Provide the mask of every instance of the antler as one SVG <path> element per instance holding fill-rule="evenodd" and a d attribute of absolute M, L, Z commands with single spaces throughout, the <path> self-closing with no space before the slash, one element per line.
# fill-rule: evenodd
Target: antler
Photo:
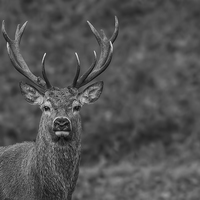
<path fill-rule="evenodd" d="M 102 37 L 98 32 L 88 20 L 87 22 L 96 38 L 98 43 L 100 47 L 100 55 L 98 61 L 95 50 L 94 53 L 94 61 L 88 70 L 79 78 L 80 72 L 80 61 L 77 53 L 75 53 L 76 58 L 77 62 L 77 70 L 71 87 L 79 88 L 85 85 L 90 82 L 102 73 L 109 65 L 111 61 L 113 52 L 113 45 L 112 45 L 117 37 L 119 29 L 118 19 L 115 16 L 115 29 L 113 34 L 109 40 L 102 29 L 101 31 Z M 7 48 L 8 54 L 13 65 L 20 73 L 26 77 L 40 88 L 44 90 L 48 89 L 52 87 L 46 75 L 45 68 L 45 62 L 46 52 L 42 59 L 42 74 L 44 79 L 35 76 L 30 70 L 28 66 L 22 56 L 20 52 L 20 42 L 26 26 L 27 22 L 24 23 L 20 29 L 20 25 L 18 25 L 16 31 L 14 40 L 10 39 L 5 29 L 5 24 L 3 20 L 2 25 L 2 29 L 3 35 L 7 43 Z"/>
<path fill-rule="evenodd" d="M 16 31 L 14 40 L 10 39 L 5 29 L 5 24 L 3 20 L 2 25 L 2 32 L 5 39 L 7 43 L 7 48 L 8 54 L 13 65 L 16 69 L 18 71 L 27 78 L 35 84 L 40 88 L 44 90 L 45 90 L 51 87 L 50 83 L 47 78 L 44 67 L 45 59 L 46 54 L 44 54 L 42 61 L 42 72 L 44 79 L 35 76 L 30 70 L 28 66 L 22 56 L 20 52 L 20 42 L 26 26 L 27 22 L 24 23 L 20 29 L 20 25 L 18 25 Z"/>
<path fill-rule="evenodd" d="M 107 38 L 103 30 L 101 30 L 102 36 L 101 36 L 91 23 L 88 20 L 87 22 L 95 37 L 100 47 L 100 55 L 98 61 L 96 57 L 96 53 L 94 50 L 94 61 L 90 68 L 79 78 L 78 77 L 80 73 L 80 62 L 77 54 L 76 53 L 77 65 L 77 70 L 76 75 L 73 82 L 72 87 L 79 88 L 85 85 L 90 82 L 102 73 L 109 65 L 111 61 L 113 52 L 113 45 L 112 45 L 117 37 L 119 30 L 119 25 L 117 17 L 115 15 L 115 29 L 113 34 L 110 39 Z"/>

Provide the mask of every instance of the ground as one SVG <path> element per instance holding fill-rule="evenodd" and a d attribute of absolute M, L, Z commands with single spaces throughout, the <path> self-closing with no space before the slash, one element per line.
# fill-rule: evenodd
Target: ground
<path fill-rule="evenodd" d="M 92 200 L 131 200 L 135 199 L 140 200 L 199 200 L 200 194 L 200 160 L 199 145 L 196 146 L 193 152 L 186 150 L 185 145 L 176 151 L 180 153 L 163 156 L 155 157 L 155 154 L 161 155 L 158 153 L 147 155 L 143 155 L 143 153 L 148 154 L 146 150 L 135 158 L 133 156 L 115 163 L 109 163 L 103 159 L 101 161 L 98 165 L 81 167 L 80 175 L 77 187 L 74 194 L 74 200 L 79 200 L 83 199 Z"/>

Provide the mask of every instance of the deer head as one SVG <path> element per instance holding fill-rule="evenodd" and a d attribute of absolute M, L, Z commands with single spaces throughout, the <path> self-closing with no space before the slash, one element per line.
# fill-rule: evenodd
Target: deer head
<path fill-rule="evenodd" d="M 26 21 L 22 26 L 18 25 L 16 31 L 14 40 L 10 39 L 5 29 L 5 25 L 3 20 L 2 27 L 3 36 L 7 42 L 7 48 L 8 54 L 13 65 L 18 71 L 32 82 L 36 86 L 21 82 L 20 85 L 21 92 L 24 97 L 30 104 L 37 105 L 42 109 L 42 113 L 40 129 L 42 129 L 43 135 L 39 136 L 47 140 L 63 145 L 71 141 L 78 141 L 81 125 L 79 111 L 84 104 L 89 104 L 95 102 L 101 95 L 103 88 L 103 82 L 97 82 L 90 85 L 82 91 L 79 91 L 79 89 L 89 83 L 103 72 L 107 68 L 111 61 L 113 52 L 113 44 L 118 34 L 118 21 L 116 16 L 115 19 L 115 29 L 112 36 L 109 40 L 102 29 L 100 35 L 89 21 L 88 24 L 94 35 L 100 47 L 100 55 L 98 59 L 94 50 L 94 61 L 87 71 L 83 75 L 79 77 L 80 73 L 80 62 L 77 52 L 75 55 L 77 62 L 77 70 L 73 81 L 70 86 L 63 88 L 59 88 L 52 86 L 46 75 L 45 68 L 45 60 L 46 54 L 44 54 L 42 61 L 42 72 L 43 78 L 37 77 L 31 72 L 20 52 L 20 42 L 27 23 Z"/>

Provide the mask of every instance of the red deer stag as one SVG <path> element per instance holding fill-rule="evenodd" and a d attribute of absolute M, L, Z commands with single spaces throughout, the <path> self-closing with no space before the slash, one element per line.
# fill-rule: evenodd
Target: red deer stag
<path fill-rule="evenodd" d="M 30 70 L 20 52 L 20 42 L 27 23 L 24 23 L 21 29 L 19 24 L 17 27 L 14 40 L 10 39 L 5 29 L 5 25 L 3 20 L 2 27 L 3 35 L 7 43 L 7 48 L 8 54 L 13 65 L 18 71 L 35 84 L 36 87 L 26 83 L 21 82 L 20 85 L 21 92 L 25 99 L 31 104 L 38 105 L 42 111 L 38 134 L 35 142 L 25 142 L 5 147 L 0 147 L 0 200 L 8 199 L 13 200 L 71 200 L 73 191 L 74 191 L 78 176 L 81 150 L 81 120 L 79 112 L 83 105 L 95 102 L 101 95 L 103 88 L 103 82 L 97 82 L 90 85 L 80 93 L 79 89 L 90 82 L 98 76 L 107 68 L 111 61 L 113 52 L 113 44 L 118 34 L 118 20 L 115 16 L 115 29 L 110 39 L 107 38 L 103 30 L 100 35 L 90 22 L 88 22 L 89 26 L 95 37 L 100 47 L 100 55 L 98 60 L 94 51 L 94 62 L 84 74 L 79 77 L 80 73 L 80 62 L 77 53 L 75 53 L 77 64 L 77 70 L 75 76 L 71 85 L 65 88 L 58 88 L 51 85 L 46 75 L 45 68 L 45 53 L 42 60 L 42 71 L 43 79 L 34 75 Z"/>

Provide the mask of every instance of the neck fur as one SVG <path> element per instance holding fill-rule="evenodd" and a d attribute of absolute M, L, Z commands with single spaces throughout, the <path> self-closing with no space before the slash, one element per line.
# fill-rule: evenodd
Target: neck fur
<path fill-rule="evenodd" d="M 36 156 L 37 154 L 36 163 L 36 168 L 39 179 L 40 185 L 40 190 L 44 191 L 48 194 L 55 195 L 56 199 L 60 199 L 58 197 L 59 193 L 63 198 L 64 192 L 72 190 L 75 186 L 78 175 L 79 164 L 80 160 L 81 148 L 81 144 L 80 137 L 78 137 L 74 140 L 68 142 L 65 146 L 61 146 L 55 143 L 50 140 L 50 133 L 46 130 L 44 128 L 40 128 L 36 141 Z"/>

